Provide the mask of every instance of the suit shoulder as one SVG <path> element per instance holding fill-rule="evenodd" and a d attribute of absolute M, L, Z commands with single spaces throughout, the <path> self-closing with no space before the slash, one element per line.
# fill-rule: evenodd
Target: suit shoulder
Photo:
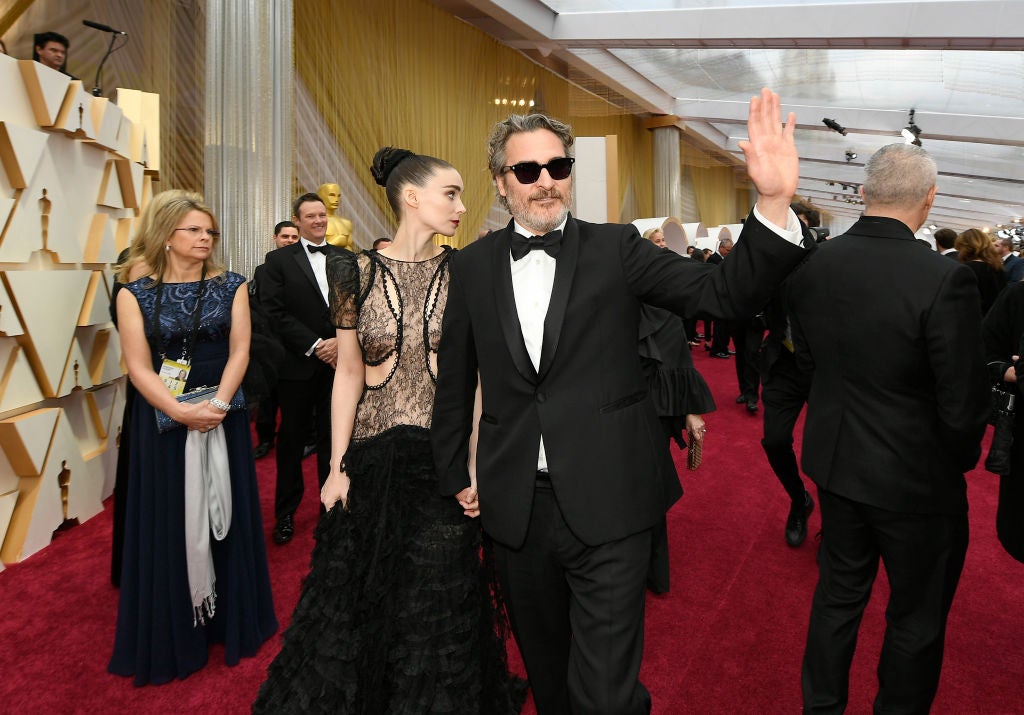
<path fill-rule="evenodd" d="M 615 236 L 623 238 L 633 235 L 639 236 L 639 232 L 633 224 L 629 223 L 624 224 L 618 223 L 594 223 L 576 219 L 572 219 L 575 221 L 581 236 L 593 235 L 598 236 Z"/>
<path fill-rule="evenodd" d="M 301 243 L 290 244 L 290 245 L 275 249 L 270 251 L 265 255 L 264 264 L 272 264 L 281 261 L 286 257 L 295 253 L 295 247 L 301 248 Z"/>
<path fill-rule="evenodd" d="M 461 262 L 464 260 L 473 260 L 482 256 L 493 247 L 495 243 L 506 230 L 503 228 L 491 232 L 460 248 L 456 249 L 452 248 L 450 252 L 450 260 Z"/>

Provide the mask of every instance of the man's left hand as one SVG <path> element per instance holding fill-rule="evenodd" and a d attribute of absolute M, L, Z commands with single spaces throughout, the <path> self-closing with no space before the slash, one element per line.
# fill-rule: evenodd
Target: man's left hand
<path fill-rule="evenodd" d="M 789 113 L 784 128 L 782 124 L 779 96 L 767 88 L 763 88 L 759 97 L 751 97 L 748 124 L 748 140 L 739 141 L 739 145 L 746 158 L 748 174 L 758 192 L 757 208 L 764 218 L 781 227 L 787 226 L 789 206 L 798 184 L 799 176 L 799 160 L 794 140 L 796 118 L 794 113 Z"/>

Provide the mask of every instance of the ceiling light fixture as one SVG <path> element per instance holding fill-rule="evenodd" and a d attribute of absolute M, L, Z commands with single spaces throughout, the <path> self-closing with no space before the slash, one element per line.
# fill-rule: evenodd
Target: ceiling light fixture
<path fill-rule="evenodd" d="M 822 123 L 827 127 L 845 136 L 847 135 L 847 129 L 840 125 L 836 120 L 828 118 L 823 118 Z"/>
<path fill-rule="evenodd" d="M 920 139 L 922 131 L 914 122 L 915 110 L 911 109 L 909 112 L 909 120 L 908 125 L 900 132 L 906 144 L 911 144 L 919 147 L 923 145 Z"/>

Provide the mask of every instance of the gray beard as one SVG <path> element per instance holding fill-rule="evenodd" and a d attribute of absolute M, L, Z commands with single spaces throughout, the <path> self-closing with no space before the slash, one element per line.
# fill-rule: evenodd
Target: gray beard
<path fill-rule="evenodd" d="M 533 221 L 529 215 L 513 216 L 516 222 L 522 226 L 538 234 L 545 234 L 559 227 L 565 221 L 569 211 L 567 207 L 564 206 L 557 216 L 549 221 L 539 222 Z"/>

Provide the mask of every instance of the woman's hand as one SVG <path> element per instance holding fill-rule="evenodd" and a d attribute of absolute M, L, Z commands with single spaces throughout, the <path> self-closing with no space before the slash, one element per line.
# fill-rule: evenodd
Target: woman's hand
<path fill-rule="evenodd" d="M 179 413 L 174 420 L 184 425 L 190 430 L 194 430 L 202 432 L 208 432 L 222 423 L 227 413 L 215 407 L 208 400 L 196 404 L 188 403 L 179 403 Z"/>
<path fill-rule="evenodd" d="M 350 480 L 347 473 L 332 468 L 321 490 L 320 498 L 323 505 L 328 512 L 340 501 L 342 508 L 347 510 L 348 493 L 350 486 Z"/>
<path fill-rule="evenodd" d="M 692 440 L 702 442 L 707 430 L 706 424 L 701 415 L 689 414 L 685 416 L 686 428 Z"/>
<path fill-rule="evenodd" d="M 455 497 L 463 509 L 466 516 L 472 518 L 478 517 L 480 513 L 479 504 L 479 497 L 476 488 L 475 478 L 473 479 L 470 486 L 459 492 Z"/>

